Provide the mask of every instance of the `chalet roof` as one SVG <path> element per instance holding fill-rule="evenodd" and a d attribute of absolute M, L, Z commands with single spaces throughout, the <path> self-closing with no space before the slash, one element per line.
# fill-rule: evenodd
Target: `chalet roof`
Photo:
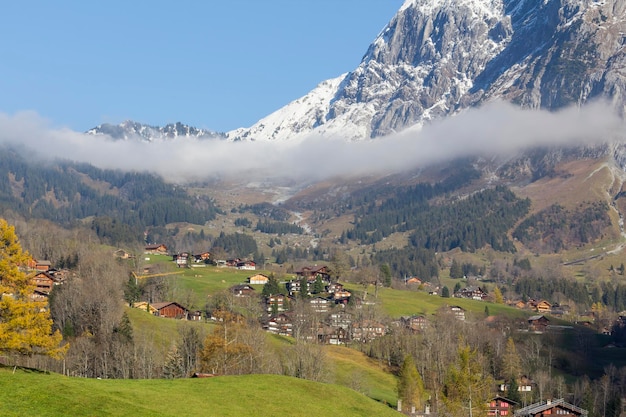
<path fill-rule="evenodd" d="M 494 401 L 499 400 L 511 404 L 518 405 L 519 403 L 515 401 L 505 397 L 498 395 L 494 397 L 493 396 L 492 401 Z"/>
<path fill-rule="evenodd" d="M 186 308 L 176 302 L 160 302 L 158 303 L 152 303 L 151 306 L 153 307 L 157 310 L 161 310 L 163 308 L 173 304 L 178 306 L 185 310 L 186 310 Z"/>
<path fill-rule="evenodd" d="M 255 291 L 255 288 L 248 284 L 239 284 L 231 287 L 230 288 L 232 291 L 249 290 Z"/>
<path fill-rule="evenodd" d="M 542 319 L 542 318 L 546 320 L 547 321 L 549 321 L 550 320 L 543 315 L 535 315 L 530 317 L 529 317 L 528 321 L 536 321 Z"/>
<path fill-rule="evenodd" d="M 525 416 L 534 416 L 547 410 L 557 407 L 563 408 L 571 411 L 579 415 L 584 416 L 588 416 L 588 411 L 569 403 L 565 402 L 564 399 L 558 399 L 556 400 L 548 400 L 533 404 L 515 411 L 514 415 L 522 417 Z"/>
<path fill-rule="evenodd" d="M 303 267 L 299 270 L 295 271 L 296 274 L 301 274 L 305 272 L 317 273 L 325 269 L 327 269 L 326 265 L 319 266 L 315 265 L 316 266 L 305 266 Z"/>
<path fill-rule="evenodd" d="M 150 245 L 146 245 L 145 248 L 147 250 L 157 249 L 161 247 L 167 247 L 163 244 L 154 244 Z"/>

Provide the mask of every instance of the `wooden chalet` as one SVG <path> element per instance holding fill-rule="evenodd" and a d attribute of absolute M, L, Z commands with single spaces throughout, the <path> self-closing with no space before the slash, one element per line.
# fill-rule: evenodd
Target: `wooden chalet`
<path fill-rule="evenodd" d="M 319 275 L 324 282 L 330 282 L 330 269 L 326 266 L 319 266 L 307 266 L 303 267 L 299 270 L 295 271 L 296 277 L 305 277 L 309 281 L 315 281 Z"/>
<path fill-rule="evenodd" d="M 454 316 L 457 319 L 461 321 L 465 321 L 466 317 L 465 313 L 465 309 L 459 306 L 449 306 L 448 309 Z"/>
<path fill-rule="evenodd" d="M 469 286 L 465 288 L 458 291 L 458 292 L 453 295 L 458 298 L 463 298 L 477 300 L 481 301 L 487 298 L 487 294 L 478 286 Z"/>
<path fill-rule="evenodd" d="M 51 274 L 46 271 L 39 271 L 34 274 L 31 278 L 31 284 L 35 286 L 35 291 L 44 294 L 49 295 L 53 288 L 56 283 L 56 281 Z"/>
<path fill-rule="evenodd" d="M 549 319 L 547 318 L 543 315 L 536 315 L 528 318 L 528 320 L 529 330 L 534 331 L 545 331 L 545 330 L 549 324 Z"/>
<path fill-rule="evenodd" d="M 271 317 L 264 326 L 265 330 L 271 333 L 280 335 L 285 336 L 293 336 L 293 321 L 290 315 L 283 313 L 281 313 Z"/>
<path fill-rule="evenodd" d="M 194 261 L 195 262 L 197 263 L 204 262 L 210 259 L 210 252 L 201 252 L 203 253 L 195 254 L 193 255 Z"/>
<path fill-rule="evenodd" d="M 501 396 L 497 396 L 490 401 L 487 416 L 513 416 L 513 409 L 519 405 L 516 401 L 511 400 Z"/>
<path fill-rule="evenodd" d="M 189 252 L 181 252 L 183 253 L 179 253 L 172 256 L 173 260 L 179 268 L 183 267 L 187 267 L 190 261 L 191 261 Z"/>
<path fill-rule="evenodd" d="M 386 335 L 386 328 L 384 324 L 371 320 L 364 320 L 359 322 L 354 322 L 351 329 L 351 339 L 360 342 L 367 342 L 379 337 Z"/>
<path fill-rule="evenodd" d="M 566 417 L 584 417 L 588 416 L 588 411 L 569 403 L 565 402 L 564 399 L 558 399 L 554 400 L 550 400 L 539 402 L 517 410 L 513 413 L 515 417 L 541 417 L 551 415 L 556 415 Z"/>
<path fill-rule="evenodd" d="M 552 304 L 545 300 L 540 300 L 542 301 L 537 302 L 534 308 L 537 312 L 542 313 L 550 313 L 552 309 Z"/>
<path fill-rule="evenodd" d="M 308 300 L 313 310 L 314 311 L 318 313 L 325 313 L 329 311 L 332 305 L 331 301 L 325 298 L 321 297 L 315 297 Z"/>
<path fill-rule="evenodd" d="M 349 331 L 341 327 L 334 327 L 323 325 L 318 331 L 318 340 L 320 343 L 334 345 L 345 345 L 349 340 Z"/>
<path fill-rule="evenodd" d="M 230 287 L 230 289 L 231 293 L 236 297 L 247 297 L 252 296 L 255 292 L 256 291 L 251 285 L 247 284 L 239 284 L 241 285 L 237 285 Z"/>
<path fill-rule="evenodd" d="M 36 261 L 35 265 L 35 269 L 39 271 L 47 271 L 52 268 L 50 267 L 52 266 L 50 261 L 46 260 L 42 260 L 40 261 Z"/>
<path fill-rule="evenodd" d="M 151 244 L 153 245 L 149 245 L 145 246 L 144 251 L 145 254 L 160 255 L 167 255 L 168 251 L 168 249 L 166 245 L 162 244 Z"/>
<path fill-rule="evenodd" d="M 406 284 L 409 285 L 418 285 L 418 286 L 422 284 L 422 280 L 421 280 L 417 277 L 411 277 L 406 280 Z"/>
<path fill-rule="evenodd" d="M 256 263 L 253 261 L 248 260 L 246 261 L 241 261 L 237 263 L 236 268 L 242 270 L 255 270 L 256 268 Z"/>
<path fill-rule="evenodd" d="M 155 315 L 161 317 L 179 319 L 188 319 L 188 310 L 181 305 L 175 302 L 162 302 L 160 303 L 153 303 L 152 306 L 156 310 Z"/>
<path fill-rule="evenodd" d="M 256 274 L 247 278 L 247 280 L 250 284 L 255 285 L 253 284 L 262 285 L 266 284 L 269 280 L 269 278 L 267 275 L 261 274 Z"/>
<path fill-rule="evenodd" d="M 272 294 L 266 298 L 266 311 L 271 314 L 274 312 L 278 313 L 283 312 L 288 310 L 289 302 L 290 297 L 284 294 Z"/>

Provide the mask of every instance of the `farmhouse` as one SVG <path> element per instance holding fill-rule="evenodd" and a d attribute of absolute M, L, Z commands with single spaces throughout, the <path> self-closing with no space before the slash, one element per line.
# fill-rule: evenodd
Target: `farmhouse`
<path fill-rule="evenodd" d="M 152 306 L 156 311 L 154 315 L 161 317 L 180 319 L 188 319 L 188 311 L 186 308 L 175 302 L 162 302 L 160 303 L 153 303 Z"/>
<path fill-rule="evenodd" d="M 154 245 L 149 245 L 145 246 L 144 252 L 145 254 L 162 255 L 167 255 L 168 251 L 168 249 L 166 245 L 162 244 L 152 244 Z"/>
<path fill-rule="evenodd" d="M 549 323 L 549 319 L 542 315 L 537 315 L 529 317 L 528 322 L 529 326 L 529 330 L 534 331 L 544 331 L 548 325 Z"/>
<path fill-rule="evenodd" d="M 255 284 L 262 285 L 266 284 L 269 280 L 269 276 L 262 274 L 256 274 L 247 278 L 249 284 Z"/>
<path fill-rule="evenodd" d="M 256 268 L 256 263 L 253 261 L 248 260 L 246 261 L 240 261 L 236 264 L 236 268 L 242 270 L 255 270 Z"/>
<path fill-rule="evenodd" d="M 231 287 L 230 290 L 232 294 L 236 297 L 248 297 L 254 294 L 255 293 L 255 289 L 249 285 L 247 284 L 239 284 L 241 285 L 236 285 Z"/>

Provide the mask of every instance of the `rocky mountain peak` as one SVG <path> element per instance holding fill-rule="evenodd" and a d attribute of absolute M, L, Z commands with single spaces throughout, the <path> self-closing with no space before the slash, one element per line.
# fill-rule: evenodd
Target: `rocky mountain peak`
<path fill-rule="evenodd" d="M 309 135 L 334 136 L 355 140 L 378 137 L 495 100 L 506 100 L 525 107 L 555 109 L 572 104 L 581 104 L 598 97 L 608 98 L 623 115 L 626 103 L 624 92 L 624 46 L 626 29 L 626 0 L 591 1 L 553 0 L 407 0 L 367 50 L 361 63 L 355 70 L 337 79 L 326 82 L 303 98 L 291 103 L 249 128 L 227 133 L 230 140 L 286 140 Z"/>

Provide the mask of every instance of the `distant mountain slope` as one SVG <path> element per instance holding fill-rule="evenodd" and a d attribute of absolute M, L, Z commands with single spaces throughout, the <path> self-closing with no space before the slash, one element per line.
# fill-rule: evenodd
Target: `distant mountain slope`
<path fill-rule="evenodd" d="M 117 125 L 107 124 L 109 123 L 102 124 L 85 132 L 92 135 L 107 135 L 114 139 L 122 140 L 137 139 L 148 141 L 161 140 L 167 140 L 185 137 L 192 138 L 225 138 L 224 134 L 219 133 L 207 130 L 199 129 L 183 124 L 179 122 L 161 127 L 151 126 L 132 121 L 126 121 Z"/>
<path fill-rule="evenodd" d="M 626 102 L 624 75 L 625 58 L 623 46 L 626 32 L 626 0 L 593 1 L 549 0 L 540 2 L 529 0 L 408 0 L 370 46 L 357 69 L 338 78 L 321 83 L 315 90 L 263 119 L 248 129 L 238 129 L 227 134 L 229 140 L 286 140 L 311 134 L 340 137 L 354 140 L 381 136 L 496 99 L 502 99 L 532 108 L 556 109 L 571 104 L 581 104 L 595 98 L 607 97 L 622 114 Z"/>
<path fill-rule="evenodd" d="M 198 197 L 193 198 L 183 189 L 167 183 L 162 179 L 152 174 L 135 172 L 131 173 L 99 169 L 90 165 L 65 162 L 50 164 L 33 163 L 18 153 L 3 147 L 0 151 L 0 212 L 13 211 L 22 215 L 27 219 L 38 218 L 50 220 L 65 226 L 73 224 L 78 220 L 89 219 L 92 226 L 99 236 L 115 242 L 140 241 L 146 229 L 152 226 L 162 226 L 174 222 L 188 222 L 201 224 L 214 218 L 218 210 L 211 199 Z"/>

